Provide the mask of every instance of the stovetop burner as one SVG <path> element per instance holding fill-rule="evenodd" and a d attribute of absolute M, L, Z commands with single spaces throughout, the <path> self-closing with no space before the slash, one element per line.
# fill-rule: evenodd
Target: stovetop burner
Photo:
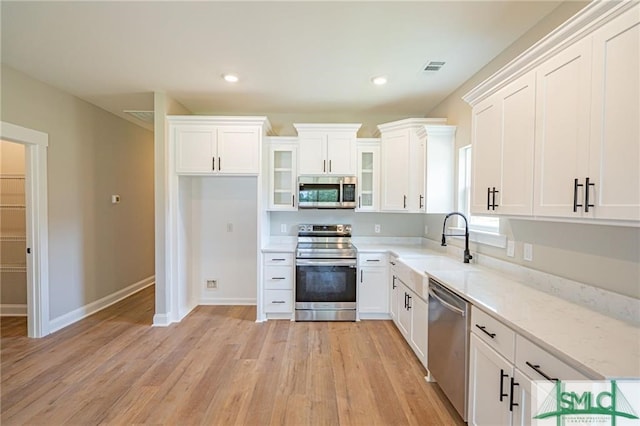
<path fill-rule="evenodd" d="M 343 225 L 319 225 L 301 224 L 298 228 L 298 242 L 296 250 L 296 257 L 299 259 L 346 259 L 344 258 L 355 259 L 358 255 L 355 247 L 351 242 L 351 225 L 347 224 Z"/>

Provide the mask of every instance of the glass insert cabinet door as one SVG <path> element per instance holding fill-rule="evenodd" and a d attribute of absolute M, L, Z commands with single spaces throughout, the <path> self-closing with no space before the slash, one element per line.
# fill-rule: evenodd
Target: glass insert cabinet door
<path fill-rule="evenodd" d="M 286 145 L 282 146 L 274 145 L 270 148 L 271 168 L 270 210 L 297 210 L 296 189 L 296 152 L 295 147 Z"/>
<path fill-rule="evenodd" d="M 360 146 L 358 149 L 358 190 L 357 209 L 363 211 L 377 211 L 379 207 L 377 197 L 379 173 L 379 146 Z"/>

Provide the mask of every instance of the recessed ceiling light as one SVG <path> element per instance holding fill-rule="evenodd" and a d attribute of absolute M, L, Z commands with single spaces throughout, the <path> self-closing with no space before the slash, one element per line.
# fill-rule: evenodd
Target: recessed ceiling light
<path fill-rule="evenodd" d="M 237 75 L 231 74 L 223 74 L 222 76 L 224 80 L 231 83 L 235 83 L 239 81 L 239 79 Z"/>
<path fill-rule="evenodd" d="M 372 83 L 379 86 L 387 83 L 387 77 L 385 76 L 376 76 L 378 77 L 373 77 L 371 80 Z"/>

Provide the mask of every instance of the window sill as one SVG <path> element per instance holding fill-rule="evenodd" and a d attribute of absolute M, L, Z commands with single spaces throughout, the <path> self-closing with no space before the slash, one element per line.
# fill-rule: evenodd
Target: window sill
<path fill-rule="evenodd" d="M 469 237 L 470 241 L 480 244 L 501 248 L 507 248 L 507 236 L 502 234 L 483 231 L 473 230 L 469 230 Z M 464 234 L 464 228 L 452 227 L 448 227 L 449 233 Z M 454 238 L 463 239 L 463 237 L 452 237 Z"/>

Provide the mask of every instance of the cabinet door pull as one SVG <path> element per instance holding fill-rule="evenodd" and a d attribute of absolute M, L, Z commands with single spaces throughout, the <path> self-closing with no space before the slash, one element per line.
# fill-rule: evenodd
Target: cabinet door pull
<path fill-rule="evenodd" d="M 533 369 L 536 372 L 547 380 L 553 382 L 557 382 L 558 380 L 557 378 L 553 378 L 544 373 L 540 368 L 540 365 L 535 365 L 527 361 L 526 360 L 526 365 Z"/>
<path fill-rule="evenodd" d="M 583 207 L 583 205 L 577 203 L 578 199 L 578 188 L 583 186 L 583 185 L 578 183 L 578 179 L 576 177 L 574 180 L 574 193 L 573 208 L 573 212 L 577 212 L 578 207 Z"/>
<path fill-rule="evenodd" d="M 498 205 L 496 203 L 495 198 L 495 194 L 500 192 L 496 190 L 494 186 L 492 189 L 492 210 L 496 211 L 495 210 L 495 209 Z"/>
<path fill-rule="evenodd" d="M 218 171 L 221 171 L 221 157 L 218 157 Z"/>
<path fill-rule="evenodd" d="M 392 278 L 392 289 L 395 289 L 397 287 L 395 283 L 396 278 L 394 275 Z"/>
<path fill-rule="evenodd" d="M 212 157 L 212 170 L 215 171 L 215 157 Z"/>
<path fill-rule="evenodd" d="M 275 300 L 271 302 L 274 304 L 282 304 L 286 303 L 285 301 L 281 300 Z"/>
<path fill-rule="evenodd" d="M 360 283 L 364 282 L 363 281 L 363 271 L 361 268 L 360 273 Z"/>
<path fill-rule="evenodd" d="M 405 291 L 404 306 L 404 308 L 407 309 L 408 304 L 407 299 L 408 295 Z"/>
<path fill-rule="evenodd" d="M 424 198 L 421 194 L 419 197 L 419 208 L 422 209 L 423 207 L 423 200 Z"/>
<path fill-rule="evenodd" d="M 407 307 L 408 310 L 412 309 L 412 305 L 411 302 L 412 296 L 408 295 L 407 294 L 408 298 L 408 302 Z"/>
<path fill-rule="evenodd" d="M 366 262 L 379 262 L 379 259 L 367 259 Z"/>
<path fill-rule="evenodd" d="M 357 197 L 359 198 L 358 204 L 358 208 L 361 208 L 361 196 Z"/>
<path fill-rule="evenodd" d="M 323 173 L 326 173 L 326 160 L 323 160 Z"/>
<path fill-rule="evenodd" d="M 295 207 L 295 195 L 292 195 L 292 207 Z"/>
<path fill-rule="evenodd" d="M 503 401 L 503 397 L 507 397 L 508 396 L 505 392 L 504 394 L 504 378 L 509 377 L 509 375 L 504 373 L 504 371 L 502 368 L 500 371 L 500 387 L 499 391 L 500 391 L 499 401 L 501 402 Z"/>
<path fill-rule="evenodd" d="M 392 261 L 388 262 L 393 266 L 397 265 L 396 264 L 396 263 Z"/>
<path fill-rule="evenodd" d="M 491 192 L 491 188 L 489 187 L 487 187 L 487 210 L 490 210 L 490 206 Z"/>
<path fill-rule="evenodd" d="M 591 207 L 595 207 L 595 205 L 594 204 L 590 204 L 589 199 L 589 192 L 590 186 L 594 186 L 595 188 L 595 183 L 590 183 L 590 178 L 588 177 L 586 178 L 585 189 L 585 212 L 589 212 L 589 208 Z"/>
<path fill-rule="evenodd" d="M 404 195 L 404 198 L 403 205 L 405 209 L 407 206 L 407 197 L 408 196 Z"/>
<path fill-rule="evenodd" d="M 519 404 L 514 402 L 514 394 L 515 396 L 514 388 L 515 386 L 519 386 L 519 383 L 515 382 L 515 381 L 514 377 L 510 377 L 510 393 L 509 410 L 513 412 L 513 407 L 518 406 L 519 406 Z"/>
<path fill-rule="evenodd" d="M 329 160 L 329 171 L 331 174 L 332 170 L 332 160 Z"/>
<path fill-rule="evenodd" d="M 490 333 L 486 330 L 486 326 L 481 326 L 477 324 L 475 324 L 475 326 L 491 338 L 494 339 L 496 335 L 495 333 Z"/>

